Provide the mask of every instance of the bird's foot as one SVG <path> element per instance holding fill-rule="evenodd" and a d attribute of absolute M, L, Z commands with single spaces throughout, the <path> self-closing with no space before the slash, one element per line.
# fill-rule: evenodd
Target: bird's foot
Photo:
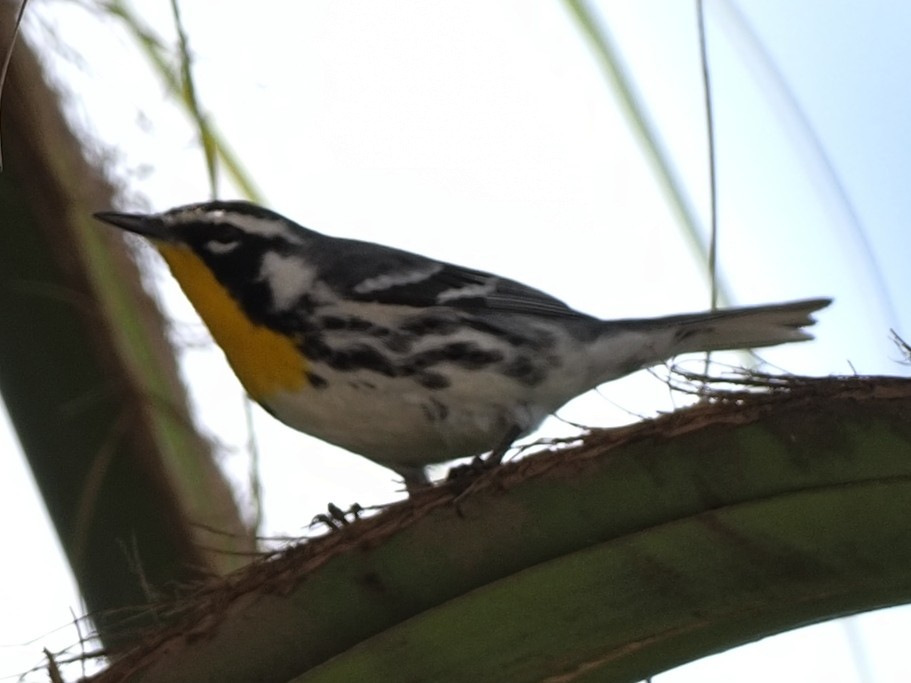
<path fill-rule="evenodd" d="M 514 441 L 520 434 L 520 430 L 516 427 L 512 427 L 505 435 L 499 444 L 486 456 L 476 456 L 468 463 L 450 468 L 446 478 L 446 484 L 462 491 L 467 488 L 469 484 L 482 474 L 498 467 Z"/>
<path fill-rule="evenodd" d="M 343 510 L 332 502 L 327 505 L 327 512 L 318 514 L 313 519 L 311 526 L 321 523 L 332 529 L 339 529 L 352 523 L 360 518 L 360 514 L 364 508 L 357 503 L 352 504 L 347 510 Z"/>
<path fill-rule="evenodd" d="M 463 494 L 483 475 L 499 466 L 501 458 L 476 456 L 468 463 L 450 467 L 443 485 L 459 497 Z"/>

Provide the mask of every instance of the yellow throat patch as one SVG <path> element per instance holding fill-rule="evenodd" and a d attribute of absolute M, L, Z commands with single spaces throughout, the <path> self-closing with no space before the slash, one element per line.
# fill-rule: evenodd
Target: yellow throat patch
<path fill-rule="evenodd" d="M 186 295 L 206 324 L 216 342 L 225 354 L 232 368 L 251 397 L 257 400 L 265 399 L 279 391 L 296 391 L 307 385 L 307 363 L 291 339 L 266 327 L 252 323 L 228 292 L 217 280 L 206 265 L 190 248 L 180 245 L 157 243 L 157 247 Z"/>

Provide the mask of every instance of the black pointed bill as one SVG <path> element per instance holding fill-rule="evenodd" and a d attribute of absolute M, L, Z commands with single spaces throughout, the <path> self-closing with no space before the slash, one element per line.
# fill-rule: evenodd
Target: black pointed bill
<path fill-rule="evenodd" d="M 98 212 L 93 214 L 96 219 L 122 229 L 151 239 L 162 240 L 167 240 L 171 238 L 169 227 L 160 215 L 136 214 L 113 212 Z"/>

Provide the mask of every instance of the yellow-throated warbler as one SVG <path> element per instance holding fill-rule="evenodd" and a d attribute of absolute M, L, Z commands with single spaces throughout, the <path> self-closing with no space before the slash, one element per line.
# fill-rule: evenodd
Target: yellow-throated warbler
<path fill-rule="evenodd" d="M 683 353 L 759 347 L 813 338 L 802 328 L 814 322 L 809 314 L 831 303 L 827 298 L 648 319 L 602 320 L 576 311 L 552 296 L 512 280 L 373 243 L 332 237 L 313 232 L 274 212 L 246 202 L 215 201 L 176 208 L 160 214 L 97 213 L 96 218 L 152 240 L 252 398 L 285 424 L 371 459 L 402 475 L 409 489 L 427 483 L 424 466 L 492 451 L 498 459 L 515 438 L 529 433 L 567 401 L 596 386 Z"/>

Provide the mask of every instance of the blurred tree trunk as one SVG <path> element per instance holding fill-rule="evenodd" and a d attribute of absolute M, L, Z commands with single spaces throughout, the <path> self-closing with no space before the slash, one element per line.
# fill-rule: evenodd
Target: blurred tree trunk
<path fill-rule="evenodd" d="M 122 609 L 143 605 L 182 583 L 237 566 L 238 559 L 220 550 L 250 550 L 254 546 L 226 483 L 214 463 L 209 445 L 196 433 L 158 308 L 141 287 L 137 270 L 119 237 L 93 223 L 91 212 L 111 207 L 115 194 L 99 169 L 89 162 L 61 113 L 59 97 L 48 87 L 38 61 L 20 35 L 13 57 L 3 98 L 2 125 L 3 166 L 0 187 L 0 391 L 92 617 L 107 646 L 128 645 L 130 627 L 147 625 L 149 614 Z M 0 27 L 12 28 L 15 6 L 0 2 Z M 225 533 L 204 532 L 197 524 Z"/>

